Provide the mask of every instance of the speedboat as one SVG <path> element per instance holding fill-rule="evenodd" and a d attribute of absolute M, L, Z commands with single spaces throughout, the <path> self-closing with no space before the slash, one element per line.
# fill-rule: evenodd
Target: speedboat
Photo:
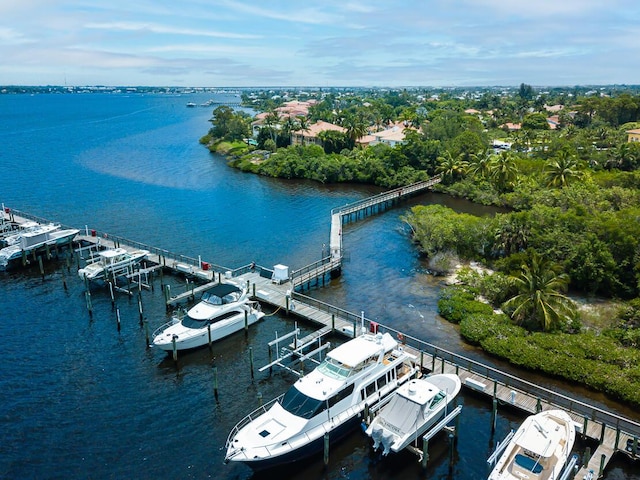
<path fill-rule="evenodd" d="M 171 321 L 161 326 L 154 332 L 152 345 L 166 351 L 173 351 L 175 341 L 175 350 L 185 350 L 200 347 L 221 339 L 257 322 L 265 316 L 261 310 L 259 303 L 249 301 L 247 294 L 247 288 L 232 282 L 225 282 L 217 285 L 203 294 L 200 302 L 190 309 L 184 317 L 174 316 Z"/>
<path fill-rule="evenodd" d="M 460 378 L 454 374 L 433 374 L 426 377 L 413 379 L 403 385 L 396 390 L 387 404 L 381 408 L 377 416 L 372 420 L 365 433 L 373 439 L 373 450 L 383 447 L 383 455 L 387 455 L 391 451 L 396 453 L 402 450 L 442 419 L 450 411 L 450 407 L 461 388 Z"/>
<path fill-rule="evenodd" d="M 123 273 L 127 273 L 149 253 L 147 250 L 142 250 L 128 251 L 120 247 L 99 251 L 96 256 L 89 260 L 86 265 L 78 270 L 78 274 L 80 278 L 89 280 L 106 279 L 110 275 L 119 275 Z"/>
<path fill-rule="evenodd" d="M 231 431 L 226 442 L 225 462 L 242 462 L 257 471 L 298 461 L 323 450 L 324 438 L 327 434 L 330 442 L 334 442 L 358 426 L 365 408 L 375 408 L 400 385 L 411 379 L 418 371 L 415 357 L 404 350 L 390 334 L 363 332 L 361 335 L 331 350 L 315 369 L 295 382 L 287 392 L 254 411 L 238 423 Z"/>
<path fill-rule="evenodd" d="M 46 226 L 39 225 L 32 230 L 24 231 L 9 238 L 9 245 L 0 250 L 0 268 L 6 268 L 11 261 L 16 260 L 29 253 L 42 248 L 59 246 L 69 242 L 79 233 L 79 229 L 71 229 L 59 230 L 60 226 L 51 224 Z"/>
<path fill-rule="evenodd" d="M 568 413 L 562 410 L 547 410 L 528 417 L 521 425 L 512 437 L 488 478 L 492 480 L 538 479 L 545 480 L 557 480 L 560 476 L 572 450 L 575 438 L 575 425 Z"/>
<path fill-rule="evenodd" d="M 5 246 L 16 245 L 20 244 L 24 235 L 30 235 L 32 238 L 41 234 L 45 235 L 60 229 L 60 225 L 51 223 L 47 224 L 43 224 L 33 221 L 28 221 L 18 225 L 18 229 L 7 233 L 2 240 Z"/>

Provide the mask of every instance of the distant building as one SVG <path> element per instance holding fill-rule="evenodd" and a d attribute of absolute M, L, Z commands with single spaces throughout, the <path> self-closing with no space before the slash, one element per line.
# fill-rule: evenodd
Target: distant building
<path fill-rule="evenodd" d="M 634 129 L 626 131 L 626 132 L 628 136 L 628 142 L 640 142 L 640 129 Z"/>
<path fill-rule="evenodd" d="M 547 122 L 549 126 L 549 129 L 553 130 L 557 129 L 560 125 L 559 115 L 553 115 L 547 118 Z"/>
<path fill-rule="evenodd" d="M 305 130 L 298 130 L 291 133 L 291 144 L 294 145 L 314 145 L 313 144 L 322 146 L 322 142 L 318 136 L 320 132 L 329 130 L 338 131 L 343 133 L 347 130 L 340 126 L 321 120 L 311 125 Z"/>
<path fill-rule="evenodd" d="M 544 107 L 548 112 L 553 113 L 557 113 L 561 111 L 564 107 L 563 105 L 558 104 L 556 105 L 544 105 Z"/>
<path fill-rule="evenodd" d="M 507 122 L 507 123 L 500 125 L 500 127 L 509 131 L 515 131 L 520 130 L 522 126 L 521 125 L 520 123 L 515 123 Z"/>

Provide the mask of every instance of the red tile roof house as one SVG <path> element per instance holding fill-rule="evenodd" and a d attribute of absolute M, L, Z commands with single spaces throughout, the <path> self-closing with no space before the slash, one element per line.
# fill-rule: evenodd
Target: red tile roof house
<path fill-rule="evenodd" d="M 322 146 L 322 142 L 318 137 L 319 133 L 323 131 L 332 130 L 344 133 L 347 131 L 343 127 L 327 122 L 321 120 L 309 126 L 307 130 L 298 130 L 291 133 L 291 144 L 294 145 L 314 145 L 313 144 Z"/>
<path fill-rule="evenodd" d="M 514 131 L 522 129 L 521 128 L 521 124 L 516 124 L 509 122 L 506 123 L 500 126 L 500 128 L 506 129 L 510 131 Z"/>
<path fill-rule="evenodd" d="M 285 102 L 285 103 L 275 109 L 281 119 L 288 117 L 296 118 L 301 116 L 303 117 L 307 117 L 309 108 L 318 102 L 314 100 L 311 100 L 303 102 L 295 100 L 294 101 Z M 251 124 L 253 137 L 257 139 L 257 137 L 266 117 L 270 113 L 266 112 L 262 112 L 255 115 L 254 120 Z"/>
<path fill-rule="evenodd" d="M 559 116 L 557 115 L 553 115 L 549 117 L 548 116 L 547 120 L 550 129 L 553 130 L 557 129 L 560 123 Z"/>

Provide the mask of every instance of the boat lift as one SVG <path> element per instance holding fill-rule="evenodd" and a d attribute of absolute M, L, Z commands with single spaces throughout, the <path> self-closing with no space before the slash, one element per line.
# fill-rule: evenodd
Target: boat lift
<path fill-rule="evenodd" d="M 497 442 L 496 449 L 488 459 L 487 462 L 488 465 L 491 469 L 495 464 L 499 457 L 503 452 L 513 437 L 516 432 L 512 429 L 502 442 Z"/>
<path fill-rule="evenodd" d="M 312 340 L 299 344 L 298 337 L 300 330 L 296 325 L 293 331 L 279 338 L 276 331 L 276 339 L 268 342 L 269 352 L 269 363 L 258 370 L 262 372 L 268 369 L 271 371 L 273 366 L 278 366 L 300 377 L 304 375 L 304 373 L 295 369 L 292 365 L 301 364 L 307 359 L 317 364 L 321 363 L 319 359 L 313 358 L 317 355 L 321 358 L 321 352 L 331 347 L 330 341 L 322 345 L 322 335 L 313 338 Z M 294 338 L 293 345 L 281 347 L 280 344 L 293 337 Z M 271 361 L 272 353 L 271 349 L 274 345 L 279 357 L 275 360 Z M 305 350 L 314 345 L 317 341 L 318 347 L 305 353 Z M 283 360 L 292 359 L 292 363 L 289 365 L 284 365 Z"/>
<path fill-rule="evenodd" d="M 448 427 L 447 424 L 461 413 L 462 409 L 462 405 L 459 405 L 447 415 L 441 421 L 426 432 L 422 437 L 422 450 L 410 444 L 405 448 L 409 451 L 417 455 L 423 469 L 426 469 L 428 460 L 429 459 L 428 448 L 429 440 L 444 429 L 448 430 L 451 438 L 450 453 L 450 462 L 453 457 L 453 438 L 456 433 L 456 427 Z"/>

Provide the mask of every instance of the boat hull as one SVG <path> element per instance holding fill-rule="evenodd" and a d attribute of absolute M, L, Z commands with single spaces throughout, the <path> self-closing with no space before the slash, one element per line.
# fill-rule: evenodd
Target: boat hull
<path fill-rule="evenodd" d="M 246 457 L 239 458 L 235 457 L 224 461 L 226 462 L 231 461 L 244 463 L 256 472 L 285 466 L 295 464 L 321 453 L 324 451 L 324 435 L 321 436 L 304 445 L 279 455 L 253 460 Z M 335 428 L 327 432 L 329 436 L 329 446 L 333 445 L 358 428 L 361 422 L 361 412 L 344 422 L 337 424 Z"/>
<path fill-rule="evenodd" d="M 174 333 L 178 335 L 175 344 L 175 350 L 180 351 L 189 350 L 199 348 L 208 345 L 209 341 L 209 329 L 203 328 L 190 333 L 187 337 L 184 333 Z M 213 324 L 210 329 L 211 341 L 215 342 L 242 330 L 245 325 L 244 312 L 239 312 L 237 315 L 228 321 L 224 321 L 225 325 L 219 325 Z M 168 352 L 172 352 L 174 348 L 172 339 L 174 332 L 171 325 L 165 330 L 155 336 L 152 343 L 152 346 Z M 247 326 L 252 325 L 264 317 L 264 313 L 255 310 L 247 315 Z M 175 327 L 179 326 L 179 322 L 175 322 Z"/>

